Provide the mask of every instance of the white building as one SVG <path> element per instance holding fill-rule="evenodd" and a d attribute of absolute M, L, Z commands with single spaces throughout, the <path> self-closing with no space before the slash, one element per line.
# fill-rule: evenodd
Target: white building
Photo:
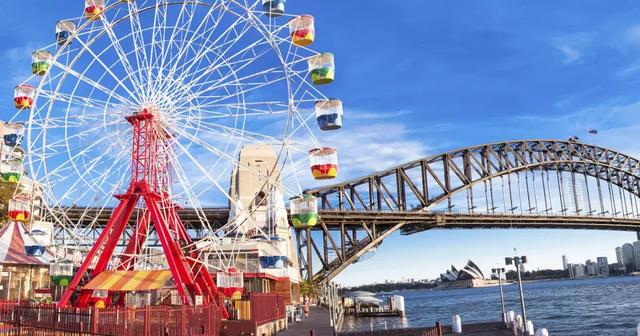
<path fill-rule="evenodd" d="M 586 268 L 584 264 L 573 264 L 572 267 L 573 278 L 575 279 L 584 278 L 586 274 Z"/>
<path fill-rule="evenodd" d="M 568 260 L 566 256 L 567 255 L 562 255 L 562 258 L 563 270 L 567 270 L 568 268 Z"/>

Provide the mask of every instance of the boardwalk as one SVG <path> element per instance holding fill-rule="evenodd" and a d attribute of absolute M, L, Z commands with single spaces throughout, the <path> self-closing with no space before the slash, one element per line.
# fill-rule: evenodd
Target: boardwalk
<path fill-rule="evenodd" d="M 314 331 L 313 336 L 330 336 L 334 335 L 333 329 L 330 325 L 329 317 L 329 313 L 325 308 L 317 307 L 310 307 L 310 311 L 309 318 L 303 319 L 303 323 L 298 323 L 290 324 L 288 329 L 277 334 L 279 336 L 309 336 L 312 329 Z"/>

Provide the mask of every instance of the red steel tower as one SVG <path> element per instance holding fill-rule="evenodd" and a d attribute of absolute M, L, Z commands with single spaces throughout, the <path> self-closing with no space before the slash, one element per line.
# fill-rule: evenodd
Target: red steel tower
<path fill-rule="evenodd" d="M 204 304 L 216 304 L 220 298 L 217 288 L 206 268 L 198 259 L 190 238 L 177 212 L 177 206 L 172 202 L 170 194 L 170 161 L 172 153 L 171 136 L 163 127 L 153 109 L 146 108 L 125 118 L 132 126 L 131 181 L 125 194 L 114 195 L 119 201 L 106 225 L 62 296 L 58 306 L 88 307 L 92 290 L 82 288 L 81 282 L 92 279 L 105 271 L 119 240 L 127 227 L 136 206 L 140 203 L 140 216 L 127 243 L 116 271 L 132 271 L 138 255 L 147 238 L 149 224 L 154 227 L 167 260 L 175 285 L 183 304 L 187 305 L 195 304 L 197 295 L 201 297 Z M 117 297 L 111 292 L 108 297 L 113 304 L 124 305 L 124 294 Z M 97 254 L 98 259 L 93 269 L 89 269 Z M 79 295 L 72 301 L 72 294 L 77 291 Z M 223 315 L 228 315 L 222 304 Z"/>

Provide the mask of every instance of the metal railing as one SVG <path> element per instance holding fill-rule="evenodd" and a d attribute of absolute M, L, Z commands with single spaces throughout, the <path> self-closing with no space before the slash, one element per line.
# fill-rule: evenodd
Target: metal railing
<path fill-rule="evenodd" d="M 442 327 L 438 321 L 434 327 L 420 328 L 388 329 L 390 330 L 378 330 L 355 332 L 342 332 L 338 334 L 341 336 L 442 336 L 443 332 Z"/>
<path fill-rule="evenodd" d="M 109 307 L 104 309 L 88 308 L 57 308 L 52 305 L 18 304 L 13 302 L 0 302 L 0 336 L 19 335 L 105 335 L 141 336 L 164 335 L 187 335 L 218 336 L 221 322 L 220 312 L 218 306 L 148 306 L 143 308 Z"/>
<path fill-rule="evenodd" d="M 251 293 L 249 296 L 251 307 L 251 320 L 255 321 L 257 325 L 259 325 L 278 320 L 284 318 L 286 314 L 286 309 L 284 301 L 284 298 L 278 295 L 258 293 Z"/>

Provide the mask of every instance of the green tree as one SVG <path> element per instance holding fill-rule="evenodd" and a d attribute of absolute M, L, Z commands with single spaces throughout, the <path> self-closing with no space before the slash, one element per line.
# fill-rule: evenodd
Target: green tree
<path fill-rule="evenodd" d="M 320 287 L 318 283 L 313 281 L 312 281 L 305 280 L 300 283 L 300 292 L 305 298 L 309 298 L 316 297 L 320 294 Z"/>

